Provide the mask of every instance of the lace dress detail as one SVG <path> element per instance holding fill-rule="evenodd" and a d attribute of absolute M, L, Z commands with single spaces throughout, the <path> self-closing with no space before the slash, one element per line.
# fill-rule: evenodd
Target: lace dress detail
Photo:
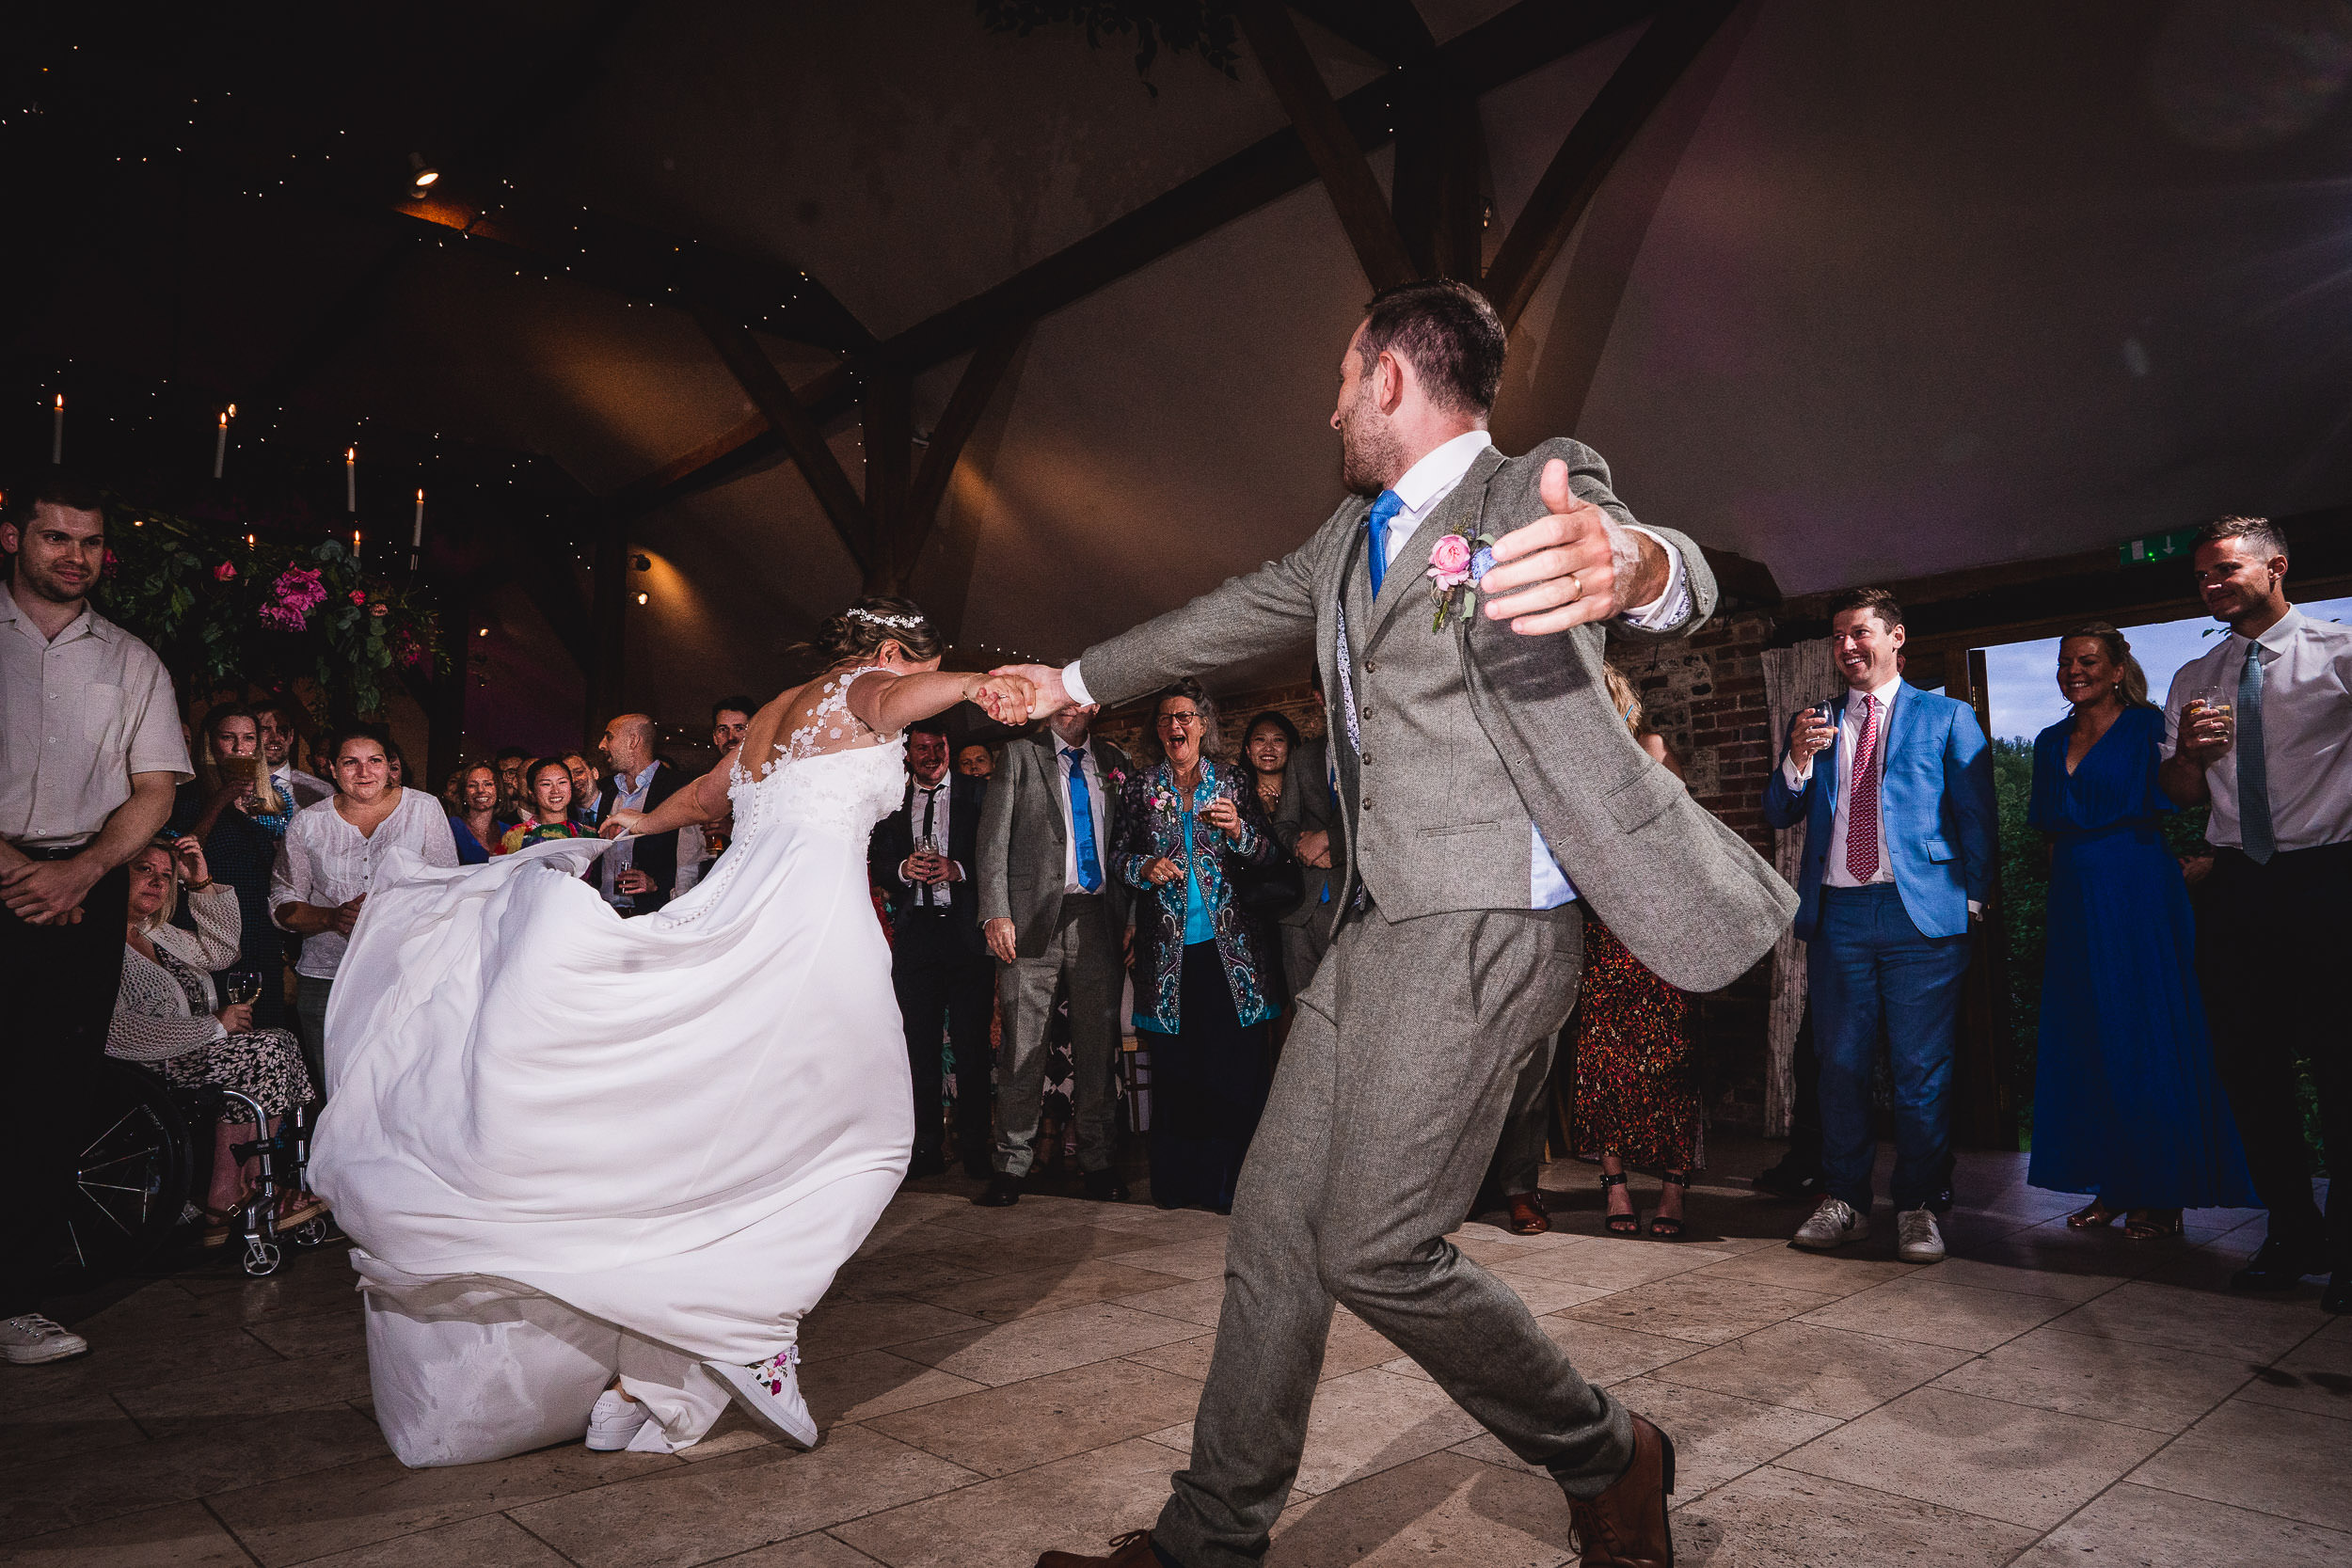
<path fill-rule="evenodd" d="M 739 758 L 729 776 L 736 839 L 710 875 L 688 894 L 650 918 L 671 925 L 690 925 L 725 898 L 724 888 L 754 856 L 746 853 L 754 840 L 788 823 L 853 839 L 862 847 L 876 824 L 900 804 L 905 783 L 903 736 L 882 737 L 847 708 L 847 689 L 860 676 L 884 667 L 870 665 L 842 672 L 820 684 L 816 702 L 755 776 Z"/>

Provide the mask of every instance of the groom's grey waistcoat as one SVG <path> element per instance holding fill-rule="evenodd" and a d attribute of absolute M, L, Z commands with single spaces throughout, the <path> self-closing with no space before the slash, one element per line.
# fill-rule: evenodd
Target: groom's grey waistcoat
<path fill-rule="evenodd" d="M 1558 437 L 1514 460 L 1488 450 L 1399 551 L 1376 602 L 1370 594 L 1362 497 L 1350 499 L 1296 551 L 1083 654 L 1082 672 L 1090 695 L 1106 705 L 1131 700 L 1168 681 L 1279 651 L 1311 631 L 1322 673 L 1347 825 L 1347 897 L 1359 880 L 1391 920 L 1448 911 L 1527 908 L 1530 900 L 1530 819 L 1539 825 L 1568 878 L 1629 950 L 1662 979 L 1689 990 L 1723 988 L 1768 951 L 1795 911 L 1795 895 L 1772 868 L 1635 743 L 1606 692 L 1602 628 L 1586 625 L 1558 636 L 1522 637 L 1475 612 L 1437 631 L 1426 567 L 1434 543 L 1446 532 L 1502 534 L 1545 515 L 1537 485 L 1549 459 L 1567 461 L 1576 494 L 1630 523 L 1597 453 Z M 1695 543 L 1668 530 L 1650 529 L 1680 551 L 1692 605 L 1685 622 L 1658 636 L 1688 636 L 1713 611 L 1716 584 Z M 1350 745 L 1343 694 L 1353 689 L 1361 747 Z M 1350 657 L 1343 680 L 1338 657 L 1343 611 Z"/>

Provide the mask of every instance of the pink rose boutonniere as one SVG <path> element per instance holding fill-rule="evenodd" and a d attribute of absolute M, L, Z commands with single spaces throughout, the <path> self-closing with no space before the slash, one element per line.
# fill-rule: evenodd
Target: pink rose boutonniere
<path fill-rule="evenodd" d="M 1458 533 L 1447 533 L 1435 542 L 1426 574 L 1432 583 L 1436 610 L 1432 630 L 1442 630 L 1450 616 L 1468 614 L 1475 600 L 1475 586 L 1493 563 L 1492 553 L 1493 538 L 1486 534 L 1468 536 Z"/>

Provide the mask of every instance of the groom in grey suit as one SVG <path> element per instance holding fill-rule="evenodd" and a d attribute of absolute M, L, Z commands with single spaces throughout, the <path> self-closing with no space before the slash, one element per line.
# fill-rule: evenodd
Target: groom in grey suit
<path fill-rule="evenodd" d="M 1612 707 L 1602 676 L 1603 621 L 1634 637 L 1687 636 L 1714 608 L 1716 586 L 1695 545 L 1676 532 L 1635 526 L 1597 453 L 1563 438 L 1506 460 L 1485 435 L 1503 361 L 1504 331 L 1482 294 L 1440 279 L 1402 286 L 1375 297 L 1344 354 L 1336 413 L 1350 499 L 1295 552 L 1087 653 L 1065 671 L 1023 666 L 1048 711 L 1068 701 L 1120 704 L 1178 677 L 1271 654 L 1312 635 L 1325 688 L 1345 828 L 1334 942 L 1305 993 L 1235 1199 L 1221 1318 L 1188 1465 L 1152 1530 L 1119 1541 L 1108 1559 L 1046 1552 L 1040 1568 L 1222 1568 L 1259 1561 L 1295 1479 L 1335 1301 L 1371 1322 L 1522 1459 L 1547 1466 L 1566 1492 L 1588 1565 L 1667 1562 L 1673 1450 L 1661 1433 L 1581 1378 L 1516 1294 L 1444 1240 L 1469 1208 L 1531 1054 L 1564 1024 L 1576 992 L 1581 953 L 1581 895 L 1661 979 L 1690 990 L 1718 990 L 1760 958 L 1791 917 L 1795 896 L 1766 863 L 1638 747 Z M 1432 575 L 1492 538 L 1471 605 L 1457 588 L 1442 606 Z"/>

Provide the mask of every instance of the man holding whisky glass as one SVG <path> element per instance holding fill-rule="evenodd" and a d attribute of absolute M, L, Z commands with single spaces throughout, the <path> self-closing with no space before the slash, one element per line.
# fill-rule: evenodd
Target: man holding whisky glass
<path fill-rule="evenodd" d="M 2199 591 L 2208 611 L 2231 628 L 2226 640 L 2176 673 L 2167 704 L 2168 748 L 2157 781 L 2179 805 L 2211 804 L 2206 836 L 2217 849 L 2198 927 L 2199 967 L 2217 1059 L 2269 1224 L 2266 1241 L 2231 1283 L 2238 1291 L 2291 1291 L 2304 1275 L 2333 1273 L 2322 1303 L 2331 1312 L 2352 1311 L 2352 1201 L 2333 1189 L 2325 1218 L 2313 1200 L 2296 1084 L 2296 1057 L 2306 1056 L 2317 1098 L 2321 1135 L 2331 1170 L 2352 1169 L 2352 1066 L 2332 981 L 2340 958 L 2337 924 L 2352 887 L 2352 628 L 2314 620 L 2293 609 L 2284 592 L 2290 555 L 2282 532 L 2266 519 L 2226 517 L 2204 528 L 2193 556 Z"/>

